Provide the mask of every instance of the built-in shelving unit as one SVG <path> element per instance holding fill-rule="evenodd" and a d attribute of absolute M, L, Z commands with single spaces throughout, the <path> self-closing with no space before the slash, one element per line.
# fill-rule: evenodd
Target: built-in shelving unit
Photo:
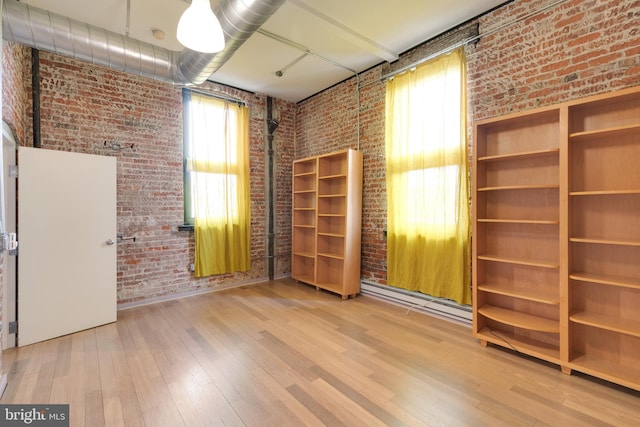
<path fill-rule="evenodd" d="M 560 343 L 559 241 L 560 211 L 560 154 L 559 139 L 560 115 L 558 109 L 549 109 L 530 114 L 522 114 L 483 123 L 476 126 L 474 181 L 475 196 L 474 203 L 474 333 L 485 345 L 490 342 L 522 350 L 548 360 L 558 360 Z"/>
<path fill-rule="evenodd" d="M 489 342 L 559 364 L 565 373 L 575 369 L 640 391 L 640 309 L 640 169 L 636 166 L 640 155 L 640 89 L 631 89 L 545 108 L 482 121 L 475 124 L 474 169 L 474 218 L 473 241 L 474 333 L 485 346 Z"/>
<path fill-rule="evenodd" d="M 317 207 L 317 161 L 311 159 L 294 163 L 293 168 L 293 228 L 292 243 L 294 250 L 292 256 L 292 275 L 300 280 L 307 281 L 314 280 L 316 268 L 315 256 L 316 252 L 315 243 Z"/>
<path fill-rule="evenodd" d="M 347 150 L 294 161 L 293 168 L 293 255 L 292 277 L 298 280 L 341 295 L 345 298 L 356 295 L 360 289 L 361 200 L 362 188 L 362 153 L 355 150 Z"/>
<path fill-rule="evenodd" d="M 571 367 L 640 390 L 640 370 L 638 363 L 640 352 L 640 248 L 640 169 L 637 165 L 640 154 L 640 92 L 633 90 L 598 97 L 587 102 L 579 102 L 568 105 L 569 124 L 568 135 L 569 166 L 568 171 L 569 193 L 569 269 L 568 292 L 569 332 L 569 360 Z"/>

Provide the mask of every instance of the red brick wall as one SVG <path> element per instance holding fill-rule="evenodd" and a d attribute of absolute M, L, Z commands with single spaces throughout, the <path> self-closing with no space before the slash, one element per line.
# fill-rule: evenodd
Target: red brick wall
<path fill-rule="evenodd" d="M 632 0 L 568 0 L 563 3 L 481 39 L 478 43 L 467 46 L 469 121 L 495 116 L 640 84 L 640 2 Z M 391 71 L 440 49 L 453 36 L 450 32 L 404 54 L 397 63 L 375 67 L 361 75 L 360 112 L 360 148 L 364 154 L 362 276 L 364 280 L 379 283 L 386 283 L 386 243 L 383 233 L 386 223 L 386 198 L 384 164 L 384 83 L 378 79 Z M 354 78 L 300 103 L 297 114 L 295 159 L 354 146 L 357 122 Z M 470 23 L 479 25 L 481 35 L 542 8 L 554 4 L 553 0 L 516 0 Z"/>
<path fill-rule="evenodd" d="M 118 156 L 118 226 L 125 234 L 138 236 L 138 242 L 120 245 L 118 263 L 118 293 L 120 302 L 130 302 L 266 277 L 266 212 L 267 208 L 265 134 L 266 97 L 211 84 L 212 88 L 247 101 L 251 107 L 252 269 L 249 273 L 195 280 L 187 270 L 193 251 L 193 234 L 175 230 L 182 221 L 181 128 L 180 90 L 169 85 L 48 54 L 42 53 L 43 147 Z M 470 121 L 640 84 L 640 3 L 635 0 L 569 0 L 540 14 L 510 26 L 467 47 Z M 386 203 L 384 157 L 384 82 L 379 79 L 387 72 L 439 49 L 452 37 L 448 33 L 404 54 L 397 63 L 377 66 L 360 75 L 360 92 L 354 77 L 296 105 L 276 100 L 274 112 L 280 123 L 274 138 L 276 173 L 276 274 L 290 273 L 291 223 L 291 160 L 346 148 L 360 148 L 364 155 L 362 275 L 365 280 L 386 284 Z M 29 49 L 5 43 L 3 67 L 10 69 L 3 76 L 4 115 L 16 129 L 22 144 L 31 144 Z M 478 19 L 481 33 L 485 33 L 554 2 L 550 0 L 517 0 Z M 103 140 L 134 144 L 135 149 L 117 154 L 103 148 Z"/>
<path fill-rule="evenodd" d="M 274 177 L 274 191 L 276 195 L 274 228 L 275 236 L 275 275 L 291 275 L 291 251 L 292 229 L 292 164 L 294 157 L 295 119 L 296 105 L 291 103 L 275 99 L 273 109 L 273 117 L 279 120 L 279 125 L 275 132 L 273 141 L 275 170 Z"/>
<path fill-rule="evenodd" d="M 31 141 L 31 128 L 29 124 L 29 118 L 31 115 L 31 49 L 24 46 L 11 43 L 3 42 L 2 79 L 2 112 L 3 120 L 7 122 L 11 127 L 15 137 L 20 141 Z"/>
<path fill-rule="evenodd" d="M 362 275 L 365 280 L 381 283 L 386 282 L 386 243 L 384 235 L 386 224 L 386 204 L 384 150 L 384 112 L 385 84 L 380 79 L 383 67 L 377 67 L 304 101 L 299 104 L 296 117 L 296 159 L 336 151 L 347 148 L 360 149 L 363 153 L 363 174 L 362 263 Z M 358 95 L 357 86 L 358 78 L 361 88 Z"/>
<path fill-rule="evenodd" d="M 265 131 L 266 97 L 208 82 L 204 88 L 247 102 L 250 108 L 251 217 L 251 252 L 252 266 L 249 272 L 195 279 L 187 267 L 193 260 L 194 245 L 193 232 L 179 232 L 177 228 L 183 221 L 182 126 L 181 90 L 169 84 L 111 70 L 57 55 L 40 52 L 41 95 L 41 128 L 43 148 L 113 156 L 117 156 L 117 213 L 118 231 L 127 236 L 137 236 L 136 243 L 126 242 L 118 246 L 118 303 L 129 303 L 214 288 L 218 286 L 258 280 L 267 277 L 266 248 Z M 278 100 L 282 118 L 274 141 L 279 158 L 277 176 L 289 174 L 293 145 L 294 105 Z M 290 183 L 285 194 L 278 186 L 277 211 L 286 213 L 284 220 L 288 223 L 282 239 L 290 241 Z M 281 246 L 288 252 L 277 257 L 277 274 L 287 274 L 290 270 L 290 242 Z M 9 102 L 17 111 L 29 100 L 20 99 Z M 113 143 L 135 147 L 118 152 L 110 148 Z M 25 84 L 19 77 L 16 81 L 4 83 L 9 86 Z M 21 140 L 22 144 L 31 144 L 30 136 Z M 30 76 L 27 85 L 30 92 Z M 13 68 L 21 69 L 17 63 Z"/>
<path fill-rule="evenodd" d="M 358 148 L 357 116 L 357 102 L 358 96 L 357 92 L 356 79 L 354 78 L 342 84 L 330 88 L 316 95 L 308 101 L 298 104 L 297 119 L 301 121 L 296 128 L 296 155 L 297 159 L 340 150 L 348 148 Z"/>
<path fill-rule="evenodd" d="M 483 37 L 477 45 L 468 48 L 469 104 L 474 120 L 546 105 L 599 93 L 607 92 L 640 84 L 640 2 L 632 0 L 573 0 L 564 2 L 534 17 L 529 18 L 487 37 Z M 516 1 L 479 20 L 481 33 L 490 31 L 517 17 L 523 16 L 533 9 L 537 9 L 554 2 L 538 1 Z"/>

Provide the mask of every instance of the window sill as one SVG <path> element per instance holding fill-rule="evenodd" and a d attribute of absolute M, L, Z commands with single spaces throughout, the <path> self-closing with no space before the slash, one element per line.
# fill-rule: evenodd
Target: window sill
<path fill-rule="evenodd" d="M 184 231 L 193 232 L 194 230 L 194 225 L 190 224 L 183 224 L 178 226 L 178 231 Z"/>

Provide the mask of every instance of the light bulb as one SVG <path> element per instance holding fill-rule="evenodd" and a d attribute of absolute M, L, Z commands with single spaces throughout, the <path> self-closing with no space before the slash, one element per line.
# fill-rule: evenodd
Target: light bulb
<path fill-rule="evenodd" d="M 192 50 L 205 53 L 215 53 L 224 49 L 225 45 L 224 34 L 221 26 L 210 5 L 209 0 L 192 0 L 192 4 L 187 8 L 180 18 L 177 29 L 177 38 L 180 43 L 186 47 Z"/>

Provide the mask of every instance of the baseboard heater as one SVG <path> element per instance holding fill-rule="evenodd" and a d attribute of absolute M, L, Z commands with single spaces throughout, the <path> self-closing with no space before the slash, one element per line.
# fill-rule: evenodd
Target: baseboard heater
<path fill-rule="evenodd" d="M 361 281 L 361 293 L 400 305 L 406 307 L 410 310 L 414 310 L 423 312 L 441 317 L 471 326 L 472 322 L 472 310 L 470 306 L 464 306 L 447 299 L 433 297 L 428 295 L 396 288 L 386 285 L 382 285 Z"/>

